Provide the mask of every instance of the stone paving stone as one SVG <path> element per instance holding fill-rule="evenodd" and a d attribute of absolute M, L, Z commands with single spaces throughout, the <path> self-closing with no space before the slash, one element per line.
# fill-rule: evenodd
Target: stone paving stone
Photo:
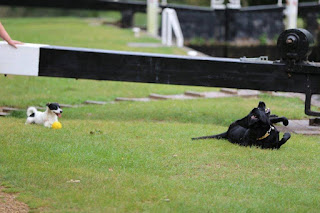
<path fill-rule="evenodd" d="M 238 90 L 236 89 L 225 88 L 221 88 L 220 91 L 221 92 L 231 94 L 237 95 L 238 94 Z"/>
<path fill-rule="evenodd" d="M 232 94 L 220 92 L 216 92 L 214 91 L 212 92 L 204 92 L 205 98 L 218 98 L 229 97 L 233 97 L 236 95 Z"/>
<path fill-rule="evenodd" d="M 0 112 L 0 116 L 6 116 L 10 115 L 10 113 L 4 112 Z"/>
<path fill-rule="evenodd" d="M 232 97 L 236 95 L 220 92 L 215 91 L 209 92 L 200 92 L 188 91 L 184 93 L 186 94 L 184 95 L 191 96 L 197 98 L 215 98 L 228 97 Z"/>
<path fill-rule="evenodd" d="M 83 103 L 85 104 L 90 104 L 103 105 L 107 104 L 109 102 L 100 101 L 96 101 L 88 100 Z"/>
<path fill-rule="evenodd" d="M 61 108 L 74 108 L 78 106 L 67 104 L 59 104 Z"/>
<path fill-rule="evenodd" d="M 17 111 L 21 110 L 21 109 L 9 107 L 2 107 L 2 111 L 5 112 Z"/>
<path fill-rule="evenodd" d="M 284 132 L 292 132 L 298 134 L 305 134 L 316 135 L 320 135 L 320 127 L 316 126 L 309 126 L 309 120 L 289 120 L 289 124 L 288 126 L 284 126 L 280 124 L 277 124 L 276 127 L 279 131 Z"/>
<path fill-rule="evenodd" d="M 149 98 L 128 98 L 122 97 L 118 97 L 114 100 L 117 101 L 126 101 L 141 102 L 147 102 L 152 100 Z"/>
<path fill-rule="evenodd" d="M 188 91 L 187 91 L 183 94 L 187 96 L 197 97 L 202 98 L 200 97 L 205 97 L 205 94 L 202 92 Z"/>
<path fill-rule="evenodd" d="M 243 97 L 256 97 L 262 92 L 260 92 L 256 90 L 237 89 L 222 88 L 221 90 L 220 88 L 220 92 L 228 94 L 237 95 Z"/>
<path fill-rule="evenodd" d="M 187 96 L 183 94 L 171 95 L 162 95 L 153 93 L 149 95 L 149 98 L 159 100 L 177 100 L 192 99 L 197 99 L 194 97 Z"/>
<path fill-rule="evenodd" d="M 253 90 L 238 90 L 238 95 L 242 97 L 257 97 L 260 93 L 259 91 Z"/>
<path fill-rule="evenodd" d="M 273 96 L 290 97 L 295 97 L 301 99 L 304 103 L 305 99 L 305 94 L 301 93 L 282 92 L 273 92 L 272 94 Z M 320 107 L 320 101 L 318 96 L 314 95 L 312 97 L 311 104 L 314 106 Z"/>
<path fill-rule="evenodd" d="M 320 135 L 320 130 L 318 131 L 305 130 L 299 131 L 298 130 L 293 132 L 297 134 L 310 135 Z"/>

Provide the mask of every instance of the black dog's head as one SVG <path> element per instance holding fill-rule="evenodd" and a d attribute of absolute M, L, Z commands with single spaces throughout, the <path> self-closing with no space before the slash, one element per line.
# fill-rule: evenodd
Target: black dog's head
<path fill-rule="evenodd" d="M 265 103 L 260 101 L 257 108 L 255 108 L 251 111 L 247 117 L 248 119 L 248 123 L 249 127 L 255 127 L 270 126 L 270 122 L 269 118 L 270 114 L 270 109 L 266 107 Z"/>
<path fill-rule="evenodd" d="M 51 111 L 57 115 L 59 117 L 61 117 L 61 113 L 64 111 L 59 107 L 61 106 L 57 103 L 47 103 L 46 105 L 50 111 Z"/>

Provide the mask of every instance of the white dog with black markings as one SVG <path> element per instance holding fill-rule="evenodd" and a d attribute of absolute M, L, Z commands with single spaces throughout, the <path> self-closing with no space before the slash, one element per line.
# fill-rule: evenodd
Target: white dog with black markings
<path fill-rule="evenodd" d="M 58 103 L 49 103 L 46 105 L 47 107 L 45 112 L 41 112 L 39 111 L 34 107 L 29 107 L 27 110 L 27 116 L 26 124 L 42 124 L 46 127 L 50 128 L 54 122 L 58 121 L 58 117 L 61 117 L 61 115 L 63 111 Z"/>

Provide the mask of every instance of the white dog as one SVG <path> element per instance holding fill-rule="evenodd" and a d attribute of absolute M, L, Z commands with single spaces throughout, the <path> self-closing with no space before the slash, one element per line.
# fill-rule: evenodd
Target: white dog
<path fill-rule="evenodd" d="M 45 112 L 41 112 L 39 111 L 34 107 L 29 107 L 27 110 L 27 116 L 26 124 L 44 124 L 45 127 L 49 127 L 50 128 L 54 122 L 58 121 L 58 117 L 61 117 L 61 114 L 63 111 L 60 107 L 58 103 L 49 103 L 45 106 L 47 106 L 47 108 Z"/>

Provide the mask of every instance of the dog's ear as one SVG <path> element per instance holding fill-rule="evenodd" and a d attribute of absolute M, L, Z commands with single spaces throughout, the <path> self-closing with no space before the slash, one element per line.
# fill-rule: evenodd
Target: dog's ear
<path fill-rule="evenodd" d="M 249 115 L 247 115 L 247 116 L 234 122 L 236 124 L 241 126 L 245 128 L 248 128 L 249 126 Z"/>
<path fill-rule="evenodd" d="M 264 102 L 260 101 L 258 105 L 258 108 L 265 109 L 266 105 Z"/>
<path fill-rule="evenodd" d="M 49 105 L 52 103 L 47 103 L 46 106 L 49 107 Z"/>

